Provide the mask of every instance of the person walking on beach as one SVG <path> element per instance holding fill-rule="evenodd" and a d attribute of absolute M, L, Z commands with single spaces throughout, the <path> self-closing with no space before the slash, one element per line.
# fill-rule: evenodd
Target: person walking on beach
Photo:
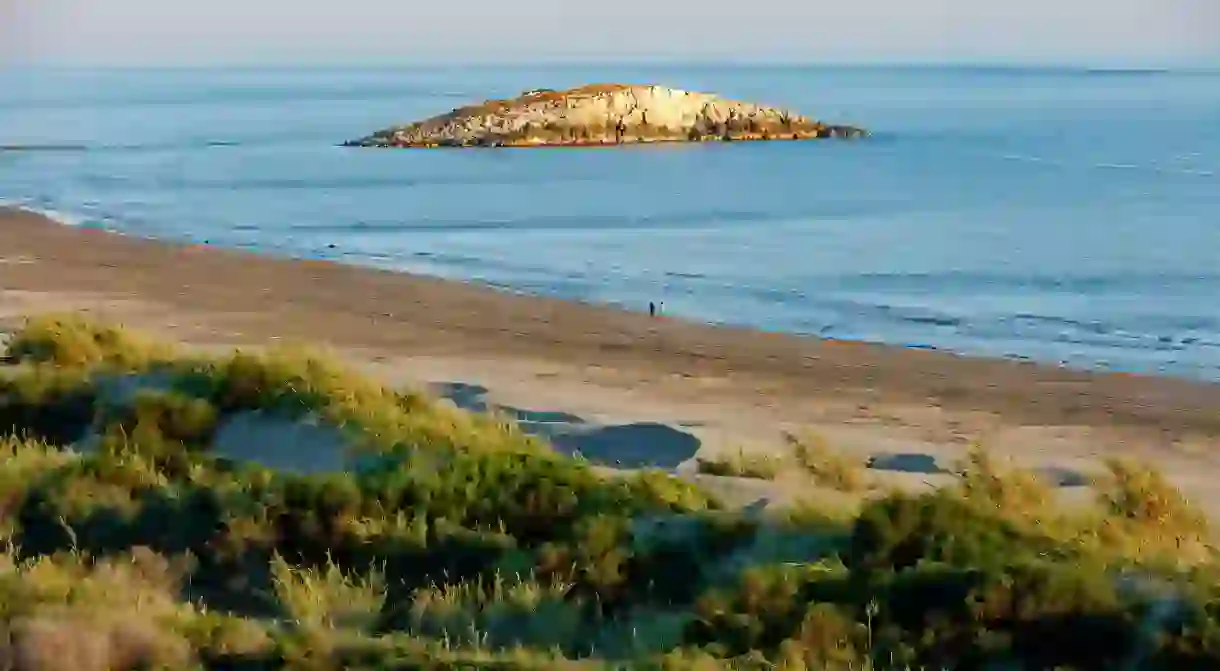
<path fill-rule="evenodd" d="M 656 303 L 649 301 L 649 311 L 650 317 L 656 317 Z"/>

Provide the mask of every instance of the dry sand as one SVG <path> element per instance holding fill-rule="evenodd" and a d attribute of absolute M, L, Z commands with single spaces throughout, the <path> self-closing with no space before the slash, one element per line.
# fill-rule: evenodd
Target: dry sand
<path fill-rule="evenodd" d="M 948 470 L 975 440 L 1023 464 L 1057 474 L 1069 485 L 1077 474 L 1095 472 L 1104 457 L 1130 456 L 1154 462 L 1203 507 L 1220 514 L 1220 489 L 1211 485 L 1220 471 L 1214 448 L 1220 435 L 1220 386 L 1158 377 L 1072 371 L 1049 366 L 723 328 L 557 300 L 513 295 L 473 285 L 323 262 L 282 260 L 208 247 L 184 247 L 62 226 L 34 214 L 0 209 L 0 326 L 15 327 L 23 315 L 75 309 L 201 345 L 263 344 L 274 340 L 324 344 L 394 384 L 424 385 L 468 408 L 496 407 L 514 415 L 529 428 L 551 436 L 558 447 L 631 467 L 651 464 L 689 469 L 694 457 L 732 450 L 781 451 L 784 431 L 816 430 L 836 449 L 858 459 L 874 458 L 873 475 L 881 483 L 924 488 L 949 481 Z M 718 482 L 745 503 L 760 498 L 784 502 L 810 490 L 805 483 Z"/>

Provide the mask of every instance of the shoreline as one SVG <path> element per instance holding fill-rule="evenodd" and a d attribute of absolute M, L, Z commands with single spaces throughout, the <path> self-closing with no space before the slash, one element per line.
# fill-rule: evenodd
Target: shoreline
<path fill-rule="evenodd" d="M 322 261 L 285 259 L 217 247 L 175 244 L 62 225 L 37 213 L 0 208 L 0 336 L 35 314 L 72 311 L 198 347 L 260 347 L 275 343 L 319 346 L 392 386 L 421 389 L 469 410 L 496 409 L 551 438 L 556 448 L 600 455 L 626 468 L 660 467 L 685 473 L 737 504 L 800 502 L 816 492 L 823 502 L 844 501 L 843 495 L 799 481 L 773 482 L 695 475 L 696 461 L 743 453 L 771 456 L 787 453 L 789 433 L 821 438 L 835 452 L 864 466 L 875 486 L 919 491 L 951 484 L 954 470 L 973 444 L 1058 482 L 1065 501 L 1079 500 L 1092 476 L 1104 473 L 1104 461 L 1118 457 L 1151 463 L 1208 513 L 1220 520 L 1220 462 L 1213 456 L 1220 434 L 1220 386 L 1184 379 L 1064 369 L 1035 363 L 766 332 L 737 327 L 703 324 L 571 301 L 513 293 L 469 283 Z"/>
<path fill-rule="evenodd" d="M 383 273 L 464 285 L 504 295 L 548 300 L 635 315 L 647 312 L 646 302 L 636 311 L 622 301 L 589 301 L 553 294 L 535 293 L 496 283 L 448 277 L 406 269 L 389 269 L 358 263 L 348 263 L 325 258 L 309 259 L 215 245 L 208 239 L 201 243 L 141 236 L 112 229 L 84 226 L 82 217 L 52 210 L 36 208 L 0 199 L 0 222 L 8 215 L 42 218 L 50 223 L 79 230 L 106 233 L 124 238 L 181 248 L 233 251 L 262 259 L 309 263 L 330 263 Z M 833 344 L 862 345 L 906 351 L 932 352 L 959 358 L 1018 363 L 1088 375 L 1105 375 L 1134 376 L 1176 380 L 1208 386 L 1220 386 L 1220 381 L 1200 376 L 1165 374 L 1138 369 L 1091 367 L 1014 353 L 980 350 L 959 350 L 927 344 L 902 344 L 877 340 L 826 337 L 815 333 L 769 328 L 744 322 L 714 321 L 688 316 L 671 316 L 659 313 L 656 317 L 704 327 L 778 335 Z M 573 145 L 542 145 L 535 147 L 507 145 L 500 149 L 543 148 L 566 148 Z M 588 148 L 642 145 L 658 143 L 641 142 L 625 145 L 593 143 Z M 696 145 L 700 142 L 663 142 L 669 145 Z M 361 147 L 365 149 L 386 149 L 386 147 Z M 426 147 L 444 149 L 453 147 Z"/>
<path fill-rule="evenodd" d="M 1174 433 L 1191 430 L 1220 436 L 1220 385 L 1181 378 L 1064 368 L 1036 362 L 761 331 L 743 327 L 701 323 L 573 301 L 515 293 L 471 283 L 315 260 L 285 259 L 206 245 L 190 246 L 68 226 L 31 211 L 0 206 L 0 234 L 6 240 L 0 270 L 3 291 L 90 295 L 102 300 L 135 301 L 171 309 L 208 314 L 237 329 L 238 340 L 280 338 L 388 353 L 520 356 L 559 363 L 593 363 L 603 367 L 646 368 L 659 375 L 759 378 L 778 393 L 836 397 L 843 401 L 921 403 L 952 411 L 987 412 L 1015 422 L 1066 426 L 1107 424 L 1149 427 Z"/>

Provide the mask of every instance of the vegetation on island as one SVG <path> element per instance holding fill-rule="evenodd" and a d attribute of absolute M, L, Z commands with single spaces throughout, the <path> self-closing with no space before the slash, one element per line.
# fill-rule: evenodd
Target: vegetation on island
<path fill-rule="evenodd" d="M 783 109 L 725 99 L 715 95 L 654 86 L 623 84 L 592 84 L 561 91 L 534 88 L 513 99 L 487 100 L 403 126 L 387 128 L 366 137 L 344 143 L 351 147 L 488 147 L 595 146 L 659 142 L 806 140 L 830 138 L 855 139 L 869 136 L 868 130 L 852 126 L 826 124 Z"/>
<path fill-rule="evenodd" d="M 1028 473 L 1002 471 L 981 451 L 966 464 L 956 485 L 927 494 L 879 494 L 848 519 L 813 502 L 781 511 L 728 509 L 699 487 L 661 472 L 607 472 L 562 455 L 498 417 L 472 415 L 419 394 L 388 389 L 317 354 L 287 349 L 206 357 L 68 316 L 33 320 L 8 342 L 0 384 L 0 467 L 0 666 L 17 670 L 232 669 L 1220 669 L 1220 568 L 1206 520 L 1157 474 L 1132 463 L 1113 462 L 1096 506 L 1068 511 L 1056 508 L 1049 490 Z M 240 453 L 220 449 L 238 420 L 303 425 L 338 437 L 331 462 L 303 452 L 317 445 L 246 441 Z M 793 461 L 812 475 L 845 490 L 861 487 L 855 467 L 834 462 L 815 441 L 795 442 Z M 269 467 L 262 457 L 300 448 L 300 463 Z M 756 462 L 725 468 L 763 473 Z"/>

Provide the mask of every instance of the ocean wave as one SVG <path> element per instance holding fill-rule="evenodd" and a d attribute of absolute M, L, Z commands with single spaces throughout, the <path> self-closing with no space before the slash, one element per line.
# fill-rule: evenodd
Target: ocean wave
<path fill-rule="evenodd" d="M 1217 175 L 1217 171 L 1206 169 L 1188 169 L 1176 168 L 1174 169 L 1158 168 L 1157 171 L 1169 174 L 1174 174 L 1188 176 L 1213 177 Z"/>
<path fill-rule="evenodd" d="M 1103 162 L 1095 164 L 1091 167 L 1102 170 L 1138 171 L 1168 175 L 1212 177 L 1216 175 L 1215 171 L 1209 169 L 1195 168 L 1168 167 L 1157 165 L 1140 165 L 1136 164 Z"/>
<path fill-rule="evenodd" d="M 1004 160 L 1011 161 L 1034 163 L 1055 163 L 1049 159 L 1043 157 L 1015 154 L 1006 154 L 999 157 Z"/>
<path fill-rule="evenodd" d="M 1082 74 L 1093 76 L 1122 76 L 1157 75 L 1170 74 L 1172 70 L 1160 68 L 1087 68 Z"/>
<path fill-rule="evenodd" d="M 27 202 L 0 198 L 0 208 L 8 208 L 14 210 L 19 210 L 40 216 L 59 224 L 71 227 L 80 227 L 88 222 L 89 218 L 83 215 L 46 207 L 40 207 Z"/>
<path fill-rule="evenodd" d="M 1199 316 L 1145 317 L 1136 319 L 1133 323 L 1149 331 L 1171 331 L 1186 332 L 1220 330 L 1220 320 L 1211 317 Z M 1012 320 L 1064 326 L 1094 331 L 1100 333 L 1121 331 L 1121 327 L 1094 320 L 1088 321 L 1056 316 L 1025 313 L 1018 313 L 1008 318 Z"/>
<path fill-rule="evenodd" d="M 52 143 L 21 143 L 0 145 L 0 152 L 17 153 L 75 153 L 129 151 L 156 151 L 211 148 L 227 148 L 244 146 L 242 142 L 234 140 L 214 139 L 200 139 L 178 142 L 123 144 Z"/>
<path fill-rule="evenodd" d="M 1195 167 L 1179 167 L 1150 164 L 1146 165 L 1132 163 L 1112 162 L 1085 163 L 1075 164 L 1052 158 L 1040 156 L 1014 153 L 1007 153 L 997 155 L 1000 160 L 1014 162 L 1044 165 L 1059 168 L 1086 168 L 1100 170 L 1129 171 L 1140 171 L 1152 173 L 1193 177 L 1214 177 L 1217 173 L 1215 169 Z M 1181 161 L 1181 156 L 1176 158 Z"/>
<path fill-rule="evenodd" d="M 964 318 L 954 325 L 951 340 L 968 339 L 984 342 L 1001 342 L 1018 341 L 1033 344 L 1067 345 L 1132 352 L 1136 351 L 1169 353 L 1215 347 L 1215 338 L 1220 337 L 1220 330 L 1210 330 L 1210 336 L 1194 335 L 1157 323 L 1149 323 L 1142 327 L 1137 322 L 1122 325 L 1095 320 L 1065 318 L 1056 316 L 1024 314 L 989 318 Z M 910 319 L 910 315 L 895 313 L 905 323 L 921 324 L 922 319 Z"/>
<path fill-rule="evenodd" d="M 678 279 L 695 280 L 700 280 L 707 279 L 707 275 L 700 273 L 694 273 L 671 271 L 667 271 L 663 274 L 667 277 Z"/>
<path fill-rule="evenodd" d="M 964 318 L 943 313 L 932 310 L 924 310 L 883 305 L 879 305 L 879 311 L 884 315 L 907 323 L 943 327 L 962 327 L 965 323 Z"/>
<path fill-rule="evenodd" d="M 318 90 L 290 88 L 259 87 L 255 88 L 227 86 L 205 87 L 179 95 L 147 94 L 129 94 L 122 97 L 112 97 L 107 94 L 93 95 L 103 87 L 72 87 L 90 93 L 83 95 L 50 95 L 6 100 L 0 104 L 0 109 L 26 112 L 52 110 L 134 108 L 192 106 L 215 103 L 218 99 L 229 105 L 280 103 L 305 103 L 358 102 L 431 99 L 475 99 L 472 94 L 418 87 L 404 87 L 386 84 Z"/>
<path fill-rule="evenodd" d="M 443 186 L 513 186 L 590 181 L 595 179 L 576 176 L 555 177 L 548 175 L 442 175 L 408 176 L 391 175 L 374 177 L 362 175 L 324 178 L 294 179 L 282 178 L 210 179 L 164 178 L 158 182 L 160 187 L 174 189 L 208 191 L 214 190 L 229 191 L 236 189 L 249 190 L 272 190 L 293 191 L 327 189 L 362 190 L 390 188 L 409 188 Z"/>
<path fill-rule="evenodd" d="M 88 145 L 78 144 L 5 144 L 0 146 L 0 152 L 84 152 L 90 149 Z"/>
<path fill-rule="evenodd" d="M 932 287 L 939 291 L 966 290 L 974 294 L 981 286 L 1008 289 L 1032 289 L 1043 292 L 1074 293 L 1096 293 L 1108 290 L 1145 287 L 1151 284 L 1166 285 L 1190 285 L 1220 283 L 1220 273 L 1199 274 L 1162 272 L 1132 272 L 1121 274 L 1101 274 L 1072 276 L 947 270 L 948 271 L 886 272 L 860 273 L 838 279 L 838 286 L 849 289 L 882 290 L 893 288 Z"/>
<path fill-rule="evenodd" d="M 1028 313 L 983 315 L 971 312 L 959 313 L 929 307 L 835 298 L 817 298 L 790 305 L 799 316 L 787 327 L 798 332 L 821 336 L 882 332 L 906 341 L 916 337 L 926 344 L 953 351 L 963 342 L 987 343 L 1007 347 L 1016 342 L 1026 343 L 1030 350 L 1065 351 L 1065 346 L 1100 350 L 1170 354 L 1220 346 L 1220 321 L 1205 317 L 1149 317 L 1113 322 L 1103 320 Z M 748 295 L 752 300 L 779 303 L 792 299 L 793 294 L 774 290 L 737 287 L 735 293 Z"/>
<path fill-rule="evenodd" d="M 1056 316 L 1025 313 L 1018 313 L 1001 319 L 1001 321 L 1010 323 L 1014 322 L 1037 326 L 1041 325 L 1072 329 L 1103 335 L 1111 333 L 1116 327 L 1111 326 L 1098 321 L 1088 321 Z"/>
<path fill-rule="evenodd" d="M 289 225 L 286 230 L 297 232 L 340 234 L 358 232 L 460 232 L 554 230 L 578 229 L 583 230 L 631 230 L 641 228 L 657 228 L 727 222 L 759 221 L 779 217 L 762 212 L 725 211 L 670 213 L 651 215 L 623 215 L 563 214 L 480 220 L 462 219 L 418 218 L 389 221 L 366 221 L 347 224 Z"/>

